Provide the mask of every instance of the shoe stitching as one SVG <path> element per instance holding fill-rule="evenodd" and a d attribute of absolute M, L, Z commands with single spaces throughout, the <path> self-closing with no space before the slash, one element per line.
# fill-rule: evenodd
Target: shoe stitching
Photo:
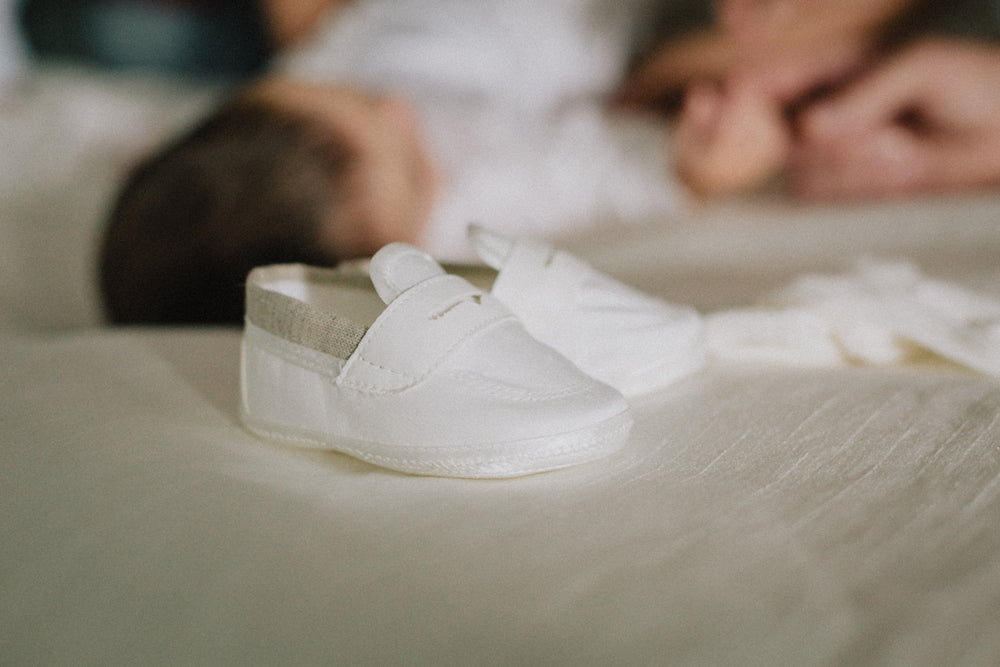
<path fill-rule="evenodd" d="M 468 331 L 464 336 L 445 350 L 430 364 L 427 372 L 419 376 L 412 376 L 386 367 L 358 352 L 358 362 L 363 362 L 377 369 L 391 373 L 411 381 L 407 386 L 397 389 L 387 389 L 346 378 L 339 380 L 339 385 L 369 393 L 382 395 L 398 393 L 410 388 L 430 376 L 447 356 L 459 346 L 482 331 L 495 324 L 511 317 L 508 313 L 500 313 L 496 316 L 485 321 L 473 329 Z"/>
<path fill-rule="evenodd" d="M 442 309 L 428 316 L 428 319 L 433 320 L 437 320 L 442 318 L 463 303 L 470 301 L 477 305 L 481 305 L 482 301 L 482 294 L 472 294 L 470 295 L 464 295 L 455 299 Z"/>
<path fill-rule="evenodd" d="M 310 348 L 299 349 L 296 343 L 283 339 L 268 331 L 258 328 L 259 334 L 253 336 L 257 339 L 247 343 L 265 352 L 275 355 L 283 360 L 316 373 L 329 380 L 335 380 L 341 369 L 333 369 L 328 365 L 316 360 L 311 353 L 325 354 Z M 260 334 L 272 337 L 275 340 L 269 340 Z M 338 358 L 327 355 L 332 359 Z M 344 360 L 337 360 L 343 363 Z"/>
<path fill-rule="evenodd" d="M 466 331 L 464 335 L 427 364 L 428 370 L 423 375 L 415 376 L 388 368 L 367 356 L 366 350 L 370 346 L 371 340 L 378 337 L 381 331 L 386 325 L 386 319 L 380 319 L 370 329 L 366 340 L 356 348 L 352 357 L 357 357 L 357 362 L 363 362 L 374 368 L 394 374 L 411 381 L 407 386 L 399 389 L 387 389 L 347 378 L 341 379 L 339 384 L 365 392 L 379 394 L 390 394 L 402 391 L 430 376 L 443 360 L 453 352 L 457 347 L 487 328 L 514 316 L 505 308 L 501 308 L 494 316 L 484 320 L 472 329 Z M 401 304 L 416 298 L 439 282 L 453 277 L 446 274 L 426 280 L 402 293 L 396 300 Z M 479 292 L 480 304 L 484 295 Z"/>
<path fill-rule="evenodd" d="M 403 379 L 410 382 L 410 386 L 421 379 L 406 373 L 401 372 L 387 367 L 362 356 L 359 356 L 357 362 L 366 364 L 372 367 Z M 384 394 L 395 393 L 402 390 L 388 390 L 365 383 L 348 379 L 345 379 L 338 383 L 347 388 L 368 390 L 371 393 L 379 393 Z"/>
<path fill-rule="evenodd" d="M 289 433 L 251 423 L 244 414 L 244 425 L 258 436 L 273 440 L 317 446 L 323 449 L 331 449 L 377 465 L 390 467 L 402 465 L 414 469 L 432 470 L 455 473 L 489 472 L 484 467 L 507 463 L 541 463 L 549 459 L 595 449 L 602 449 L 607 443 L 618 439 L 632 428 L 631 420 L 624 420 L 592 440 L 581 443 L 569 444 L 547 451 L 542 458 L 528 453 L 502 457 L 471 459 L 443 459 L 436 461 L 398 457 L 369 453 L 345 443 L 356 439 L 333 436 L 329 439 Z M 405 446 L 410 450 L 416 452 L 422 451 L 441 452 L 469 450 L 477 445 L 443 447 L 423 446 Z M 561 433 L 549 437 L 561 437 L 569 434 Z M 532 470 L 527 472 L 511 474 L 532 474 Z M 533 440 L 544 440 L 543 436 Z M 339 442 L 335 446 L 331 439 Z M 506 443 L 493 443 L 501 445 Z"/>
<path fill-rule="evenodd" d="M 427 279 L 420 283 L 401 293 L 389 306 L 389 308 L 398 304 L 397 308 L 415 299 L 431 288 L 446 280 L 450 280 L 454 277 L 447 274 L 443 274 Z M 386 319 L 380 318 L 371 326 L 369 338 L 374 337 L 375 333 L 379 331 L 387 325 Z"/>

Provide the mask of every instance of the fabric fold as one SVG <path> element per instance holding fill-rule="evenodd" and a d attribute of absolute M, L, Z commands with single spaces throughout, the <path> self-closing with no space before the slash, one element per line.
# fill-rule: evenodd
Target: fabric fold
<path fill-rule="evenodd" d="M 829 365 L 856 363 L 879 365 L 908 363 L 931 355 L 984 374 L 1000 375 L 1000 301 L 947 282 L 928 278 L 911 262 L 863 259 L 847 272 L 835 275 L 806 274 L 762 300 L 759 306 L 711 313 L 706 319 L 709 349 L 717 360 Z"/>

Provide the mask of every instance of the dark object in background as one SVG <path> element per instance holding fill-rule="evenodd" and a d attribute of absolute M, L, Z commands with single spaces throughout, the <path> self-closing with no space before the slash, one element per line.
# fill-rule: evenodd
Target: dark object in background
<path fill-rule="evenodd" d="M 22 28 L 36 57 L 76 60 L 114 69 L 145 69 L 212 78 L 243 78 L 259 72 L 269 58 L 271 46 L 263 13 L 257 0 L 24 0 L 21 11 Z"/>

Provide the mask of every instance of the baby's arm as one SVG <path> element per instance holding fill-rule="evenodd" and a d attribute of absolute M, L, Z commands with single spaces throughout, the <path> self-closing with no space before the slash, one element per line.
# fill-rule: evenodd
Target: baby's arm
<path fill-rule="evenodd" d="M 279 49 L 290 47 L 301 41 L 310 34 L 325 13 L 335 7 L 345 4 L 352 0 L 262 0 L 264 11 L 272 38 Z"/>

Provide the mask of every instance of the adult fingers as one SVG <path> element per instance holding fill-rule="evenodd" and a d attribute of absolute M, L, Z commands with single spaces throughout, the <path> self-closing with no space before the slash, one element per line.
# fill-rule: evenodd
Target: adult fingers
<path fill-rule="evenodd" d="M 937 171 L 933 148 L 904 128 L 887 126 L 843 144 L 805 148 L 798 146 L 791 160 L 789 175 L 789 181 L 795 194 L 806 199 L 855 199 L 887 197 L 933 189 Z"/>
<path fill-rule="evenodd" d="M 729 71 L 738 57 L 732 44 L 719 33 L 696 33 L 661 47 L 640 63 L 628 76 L 621 87 L 617 96 L 620 102 L 627 105 L 643 106 L 657 104 L 667 96 L 686 86 L 693 81 L 721 81 Z"/>
<path fill-rule="evenodd" d="M 919 105 L 928 92 L 928 86 L 934 84 L 933 69 L 929 68 L 922 53 L 916 50 L 907 50 L 888 60 L 849 84 L 835 95 L 817 102 L 802 112 L 799 119 L 799 129 L 804 142 L 824 143 L 848 141 L 853 137 L 874 132 L 879 128 L 893 124 L 901 113 Z"/>
<path fill-rule="evenodd" d="M 983 137 L 980 141 L 922 135 L 900 126 L 889 126 L 877 132 L 859 137 L 849 143 L 809 147 L 797 146 L 790 161 L 789 181 L 795 194 L 806 199 L 864 198 L 956 190 L 1000 185 L 1000 137 Z"/>
<path fill-rule="evenodd" d="M 749 70 L 747 76 L 756 79 L 760 88 L 768 95 L 782 105 L 792 105 L 819 91 L 836 85 L 860 70 L 868 57 L 868 46 L 861 40 L 845 40 L 831 44 L 817 51 L 802 52 L 778 59 L 767 61 Z"/>

